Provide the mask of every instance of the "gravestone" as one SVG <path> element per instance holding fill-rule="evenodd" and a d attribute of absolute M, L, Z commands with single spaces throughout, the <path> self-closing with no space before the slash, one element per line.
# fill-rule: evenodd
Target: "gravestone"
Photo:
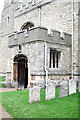
<path fill-rule="evenodd" d="M 80 92 L 80 81 L 78 81 L 78 92 Z"/>
<path fill-rule="evenodd" d="M 60 83 L 59 88 L 59 97 L 64 97 L 68 96 L 68 82 L 66 81 L 64 81 Z"/>
<path fill-rule="evenodd" d="M 69 80 L 69 95 L 77 93 L 76 92 L 76 81 L 74 80 Z"/>
<path fill-rule="evenodd" d="M 45 99 L 48 100 L 56 98 L 55 97 L 55 83 L 49 83 L 46 87 L 46 95 Z"/>
<path fill-rule="evenodd" d="M 34 86 L 38 86 L 38 81 L 33 80 L 31 81 L 30 82 L 30 87 L 33 88 Z"/>
<path fill-rule="evenodd" d="M 39 102 L 40 100 L 40 88 L 36 86 L 32 87 L 34 88 L 29 88 L 29 103 L 35 102 Z"/>

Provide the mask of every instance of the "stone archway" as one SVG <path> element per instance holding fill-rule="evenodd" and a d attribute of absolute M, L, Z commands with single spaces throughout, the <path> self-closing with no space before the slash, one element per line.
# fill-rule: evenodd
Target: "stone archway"
<path fill-rule="evenodd" d="M 21 89 L 26 88 L 27 88 L 28 82 L 28 60 L 26 56 L 22 54 L 19 54 L 14 57 L 13 70 L 13 80 L 16 82 L 18 82 L 18 88 L 23 88 Z"/>

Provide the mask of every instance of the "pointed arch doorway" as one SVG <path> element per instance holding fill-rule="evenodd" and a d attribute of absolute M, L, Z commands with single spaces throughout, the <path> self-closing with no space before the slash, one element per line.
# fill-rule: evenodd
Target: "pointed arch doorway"
<path fill-rule="evenodd" d="M 14 57 L 13 70 L 13 80 L 16 82 L 18 82 L 18 88 L 23 88 L 21 89 L 27 88 L 28 82 L 28 60 L 26 56 L 22 54 L 19 54 Z"/>

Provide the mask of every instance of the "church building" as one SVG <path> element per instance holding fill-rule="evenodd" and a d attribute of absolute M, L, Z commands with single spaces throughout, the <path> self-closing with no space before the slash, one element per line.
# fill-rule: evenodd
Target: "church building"
<path fill-rule="evenodd" d="M 46 84 L 49 83 L 55 82 L 56 85 L 59 85 L 61 81 L 68 80 L 72 79 L 72 71 L 73 73 L 73 79 L 77 81 L 79 80 L 80 72 L 79 74 L 80 65 L 79 60 L 80 62 L 80 54 L 79 29 L 80 7 L 79 2 L 74 2 L 73 4 L 74 8 L 72 11 L 72 4 L 70 0 L 8 0 L 10 1 L 4 0 L 4 8 L 2 14 L 2 18 L 0 32 L 0 63 L 0 75 L 5 76 L 6 76 L 6 81 L 7 83 L 11 83 L 12 87 L 24 89 L 25 88 L 32 87 L 35 85 L 41 87 L 45 87 Z M 73 23 L 74 23 L 72 28 L 72 14 L 73 16 Z M 72 36 L 73 38 L 73 48 L 72 45 Z M 73 61 L 73 68 L 72 65 L 72 59 Z M 73 32 L 75 34 L 72 34 L 72 30 Z M 72 57 L 72 53 L 73 51 L 73 55 Z"/>

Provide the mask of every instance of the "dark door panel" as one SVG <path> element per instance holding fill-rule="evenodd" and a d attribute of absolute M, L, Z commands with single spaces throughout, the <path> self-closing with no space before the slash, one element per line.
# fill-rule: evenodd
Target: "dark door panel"
<path fill-rule="evenodd" d="M 25 59 L 22 59 L 18 61 L 18 84 L 19 82 L 18 87 L 21 88 L 26 88 L 28 83 L 28 67 L 27 69 L 26 65 L 27 67 Z"/>
<path fill-rule="evenodd" d="M 13 63 L 13 80 L 16 82 L 18 82 L 18 63 Z"/>

